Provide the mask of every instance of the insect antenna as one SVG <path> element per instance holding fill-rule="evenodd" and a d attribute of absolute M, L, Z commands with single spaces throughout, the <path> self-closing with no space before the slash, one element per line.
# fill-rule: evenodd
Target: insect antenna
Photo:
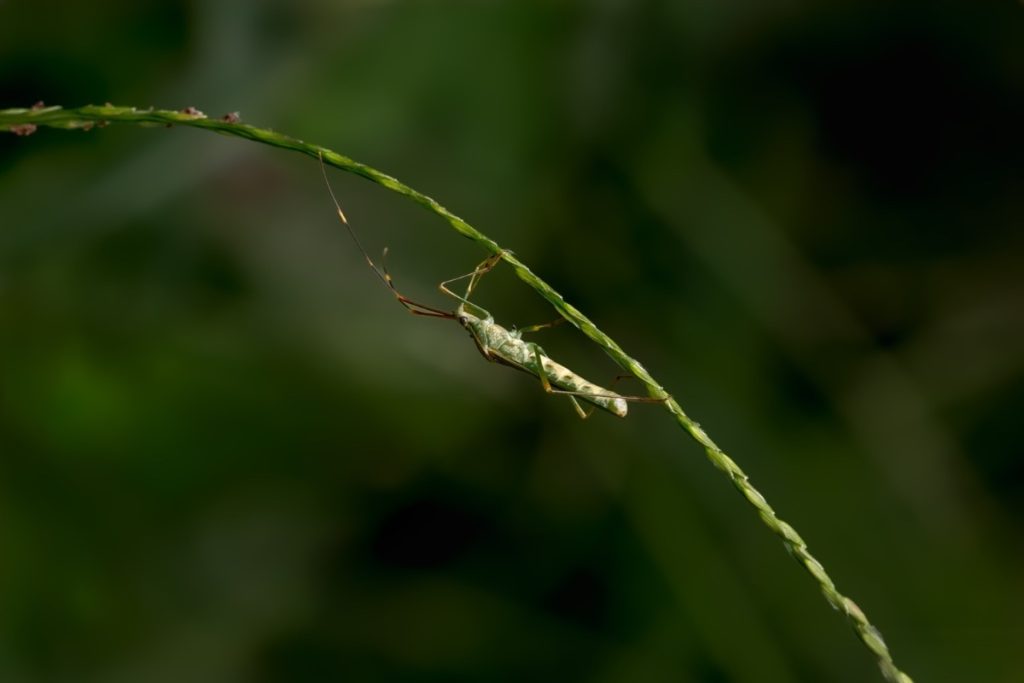
<path fill-rule="evenodd" d="M 377 276 L 391 291 L 401 305 L 414 315 L 452 319 L 456 318 L 454 313 L 415 302 L 399 292 L 395 286 L 386 266 L 387 247 L 384 249 L 382 257 L 382 267 L 377 265 L 371 258 L 359 239 L 340 206 L 327 175 L 322 152 L 317 152 L 324 180 L 340 221 L 344 226 L 369 266 Z"/>

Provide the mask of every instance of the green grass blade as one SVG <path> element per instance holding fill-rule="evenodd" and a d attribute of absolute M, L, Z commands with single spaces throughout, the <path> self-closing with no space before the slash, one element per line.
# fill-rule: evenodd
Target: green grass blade
<path fill-rule="evenodd" d="M 793 527 L 781 519 L 739 466 L 723 451 L 642 366 L 590 320 L 516 257 L 432 198 L 411 188 L 392 177 L 329 149 L 276 132 L 239 122 L 236 117 L 210 118 L 194 110 L 176 111 L 113 106 L 109 105 L 72 108 L 50 107 L 0 110 L 0 131 L 7 130 L 22 135 L 32 134 L 37 126 L 83 130 L 115 123 L 155 126 L 180 125 L 210 130 L 305 154 L 316 160 L 321 156 L 326 164 L 358 175 L 411 199 L 442 218 L 456 231 L 479 244 L 490 253 L 500 255 L 521 279 L 552 305 L 561 315 L 607 352 L 622 368 L 635 376 L 644 384 L 650 396 L 665 399 L 664 406 L 682 428 L 703 447 L 712 464 L 726 474 L 743 496 L 755 509 L 766 526 L 781 539 L 787 550 L 810 574 L 831 606 L 844 614 L 862 642 L 875 656 L 886 680 L 896 683 L 912 683 L 912 679 L 897 667 L 880 633 L 852 600 L 840 593 L 822 565 L 810 552 L 807 545 Z"/>

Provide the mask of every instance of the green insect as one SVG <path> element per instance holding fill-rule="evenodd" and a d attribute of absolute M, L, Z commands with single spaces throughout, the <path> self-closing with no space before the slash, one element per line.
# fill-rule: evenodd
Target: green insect
<path fill-rule="evenodd" d="M 339 218 L 370 267 L 405 309 L 415 315 L 454 320 L 467 330 L 481 354 L 487 360 L 525 372 L 539 379 L 545 392 L 567 395 L 581 418 L 586 419 L 594 410 L 583 410 L 580 399 L 619 417 L 627 416 L 627 402 L 661 402 L 666 399 L 635 396 L 624 396 L 594 384 L 550 358 L 538 344 L 522 340 L 522 335 L 561 323 L 562 319 L 550 323 L 510 330 L 496 323 L 491 313 L 468 300 L 482 276 L 494 268 L 501 259 L 500 253 L 487 258 L 471 272 L 440 283 L 439 290 L 460 302 L 454 311 L 447 311 L 413 301 L 398 291 L 385 265 L 379 266 L 372 260 L 349 223 L 336 198 L 329 182 L 321 155 L 321 171 Z M 450 284 L 465 279 L 469 280 L 465 294 L 460 296 L 449 288 Z"/>

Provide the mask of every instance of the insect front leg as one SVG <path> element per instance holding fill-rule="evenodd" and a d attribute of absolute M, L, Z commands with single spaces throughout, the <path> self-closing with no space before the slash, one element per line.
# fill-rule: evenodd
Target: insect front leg
<path fill-rule="evenodd" d="M 446 294 L 465 304 L 469 305 L 488 316 L 490 316 L 485 309 L 469 301 L 470 297 L 481 277 L 494 268 L 501 259 L 500 253 L 487 258 L 482 262 L 471 272 L 444 281 L 439 284 L 439 289 Z M 469 280 L 465 294 L 461 296 L 450 289 L 449 286 L 453 283 L 468 278 Z"/>

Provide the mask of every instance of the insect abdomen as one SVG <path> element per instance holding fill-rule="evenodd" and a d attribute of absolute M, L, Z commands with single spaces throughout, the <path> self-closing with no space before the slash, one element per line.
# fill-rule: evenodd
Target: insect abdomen
<path fill-rule="evenodd" d="M 616 393 L 592 383 L 558 363 L 543 355 L 541 359 L 545 374 L 551 384 L 563 390 L 573 392 L 579 398 L 587 401 L 619 417 L 626 417 L 628 409 L 626 400 Z"/>
<path fill-rule="evenodd" d="M 487 357 L 496 356 L 506 363 L 526 371 L 539 377 L 542 371 L 550 384 L 563 391 L 571 392 L 576 398 L 587 401 L 619 417 L 625 417 L 628 410 L 626 400 L 614 392 L 591 383 L 562 365 L 552 360 L 541 352 L 540 357 L 543 368 L 537 368 L 536 346 L 523 341 L 504 328 L 492 321 L 467 316 L 463 324 L 470 328 L 475 339 Z"/>

